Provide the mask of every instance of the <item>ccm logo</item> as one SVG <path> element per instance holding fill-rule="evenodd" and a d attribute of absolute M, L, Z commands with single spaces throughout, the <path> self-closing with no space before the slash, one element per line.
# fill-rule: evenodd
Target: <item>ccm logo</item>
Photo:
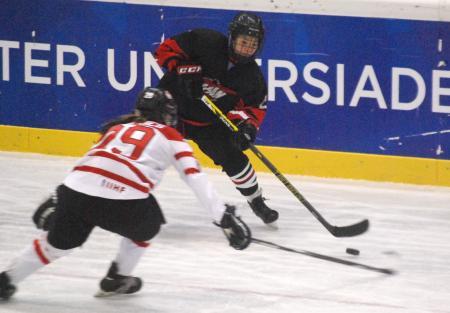
<path fill-rule="evenodd" d="M 201 73 L 202 69 L 203 68 L 199 65 L 183 65 L 177 67 L 177 73 L 180 74 L 190 74 Z"/>

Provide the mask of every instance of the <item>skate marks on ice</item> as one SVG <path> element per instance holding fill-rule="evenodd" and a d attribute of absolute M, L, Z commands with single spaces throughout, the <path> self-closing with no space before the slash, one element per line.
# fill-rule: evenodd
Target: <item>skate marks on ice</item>
<path fill-rule="evenodd" d="M 268 229 L 250 210 L 226 177 L 217 170 L 207 170 L 208 175 L 226 201 L 239 205 L 239 213 L 252 229 L 254 237 L 285 246 L 379 267 L 396 269 L 400 274 L 392 276 L 345 266 L 252 244 L 246 251 L 236 251 L 230 248 L 219 229 L 215 227 L 175 171 L 169 171 L 156 192 L 168 222 L 154 241 L 134 273 L 144 280 L 143 290 L 134 295 L 99 299 L 92 297 L 116 252 L 119 237 L 97 228 L 83 248 L 45 268 L 19 285 L 19 290 L 10 303 L 0 303 L 0 313 L 34 312 L 65 313 L 106 312 L 321 312 L 427 312 L 450 313 L 450 263 L 449 235 L 450 223 L 450 190 L 445 188 L 376 183 L 289 176 L 289 180 L 332 222 L 340 225 L 363 217 L 371 220 L 371 229 L 360 237 L 336 239 L 326 232 L 272 174 L 259 174 L 260 183 L 269 199 L 268 204 L 280 210 L 279 230 Z M 38 203 L 59 183 L 74 164 L 77 159 L 41 155 L 0 152 L 1 187 L 0 192 L 0 267 L 4 269 L 12 258 L 39 233 L 32 227 L 31 214 Z M 347 246 L 361 250 L 359 257 L 344 253 Z"/>

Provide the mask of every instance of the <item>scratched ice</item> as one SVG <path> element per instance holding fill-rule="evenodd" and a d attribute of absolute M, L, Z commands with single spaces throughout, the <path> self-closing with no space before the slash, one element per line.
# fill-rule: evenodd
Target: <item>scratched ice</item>
<path fill-rule="evenodd" d="M 392 276 L 252 244 L 246 251 L 236 251 L 228 247 L 219 229 L 215 227 L 175 171 L 170 170 L 156 193 L 165 213 L 168 223 L 153 242 L 134 273 L 144 278 L 145 286 L 141 292 L 133 296 L 103 299 L 93 298 L 98 282 L 105 272 L 116 251 L 119 236 L 97 229 L 85 245 L 71 255 L 57 261 L 24 281 L 12 301 L 0 304 L 0 313 L 34 312 L 39 313 L 184 312 L 222 312 L 230 313 L 275 312 L 354 313 L 379 312 L 388 313 L 450 312 L 450 189 L 435 187 L 292 176 L 288 176 L 291 181 L 332 224 L 343 225 L 368 217 L 373 225 L 368 233 L 358 237 L 341 239 L 333 238 L 272 174 L 259 174 L 260 181 L 271 206 L 280 210 L 279 230 L 271 230 L 264 226 L 252 214 L 226 177 L 217 170 L 207 170 L 209 176 L 226 200 L 239 206 L 241 214 L 253 230 L 254 237 L 297 249 L 301 249 L 373 266 L 392 268 L 400 272 Z M 14 256 L 39 233 L 33 227 L 30 216 L 36 206 L 61 180 L 74 162 L 74 158 L 2 152 L 0 156 L 0 268 L 4 268 Z M 358 248 L 362 253 L 358 257 L 345 254 L 346 247 Z"/>

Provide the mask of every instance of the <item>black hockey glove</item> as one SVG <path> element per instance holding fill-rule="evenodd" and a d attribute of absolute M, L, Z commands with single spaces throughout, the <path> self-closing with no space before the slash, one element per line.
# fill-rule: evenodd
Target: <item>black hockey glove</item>
<path fill-rule="evenodd" d="M 227 205 L 226 211 L 225 211 L 220 224 L 215 224 L 220 227 L 221 227 L 225 235 L 229 242 L 230 246 L 237 250 L 242 250 L 248 247 L 251 242 L 251 232 L 248 226 L 243 222 L 241 218 L 235 215 L 235 206 Z"/>
<path fill-rule="evenodd" d="M 37 208 L 32 217 L 32 219 L 37 228 L 45 231 L 49 230 L 50 225 L 53 221 L 55 217 L 56 201 L 56 195 L 52 195 L 47 199 Z"/>
<path fill-rule="evenodd" d="M 202 83 L 203 85 L 202 69 L 201 65 L 190 62 L 189 63 L 185 61 L 186 62 L 180 62 L 176 68 L 178 88 L 183 95 L 191 99 L 199 99 L 202 95 Z"/>
<path fill-rule="evenodd" d="M 248 119 L 240 124 L 237 125 L 237 126 L 239 130 L 238 131 L 234 133 L 234 140 L 236 147 L 237 147 L 242 151 L 243 151 L 249 148 L 251 143 L 254 143 L 255 139 L 256 139 L 257 129 Z"/>

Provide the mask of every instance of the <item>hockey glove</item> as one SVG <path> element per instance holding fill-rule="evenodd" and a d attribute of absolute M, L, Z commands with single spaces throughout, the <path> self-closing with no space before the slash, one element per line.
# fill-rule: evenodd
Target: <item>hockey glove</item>
<path fill-rule="evenodd" d="M 193 63 L 180 62 L 176 68 L 178 88 L 182 94 L 191 99 L 196 99 L 202 97 L 202 85 L 203 81 L 202 74 L 202 69 L 201 65 Z"/>
<path fill-rule="evenodd" d="M 56 197 L 57 196 L 53 195 L 47 199 L 37 208 L 32 217 L 32 219 L 37 228 L 45 231 L 49 230 L 50 225 L 52 222 L 55 216 L 56 202 Z"/>
<path fill-rule="evenodd" d="M 230 246 L 237 250 L 242 250 L 248 247 L 251 242 L 251 232 L 248 226 L 243 222 L 241 218 L 235 215 L 235 206 L 226 205 L 226 209 L 223 216 L 220 224 L 215 224 L 220 227 L 221 227 L 225 235 L 229 242 Z"/>
<path fill-rule="evenodd" d="M 257 129 L 255 125 L 248 119 L 237 125 L 238 129 L 238 131 L 234 133 L 234 142 L 236 147 L 242 151 L 243 151 L 249 148 L 251 143 L 254 143 L 255 139 L 256 139 Z"/>

